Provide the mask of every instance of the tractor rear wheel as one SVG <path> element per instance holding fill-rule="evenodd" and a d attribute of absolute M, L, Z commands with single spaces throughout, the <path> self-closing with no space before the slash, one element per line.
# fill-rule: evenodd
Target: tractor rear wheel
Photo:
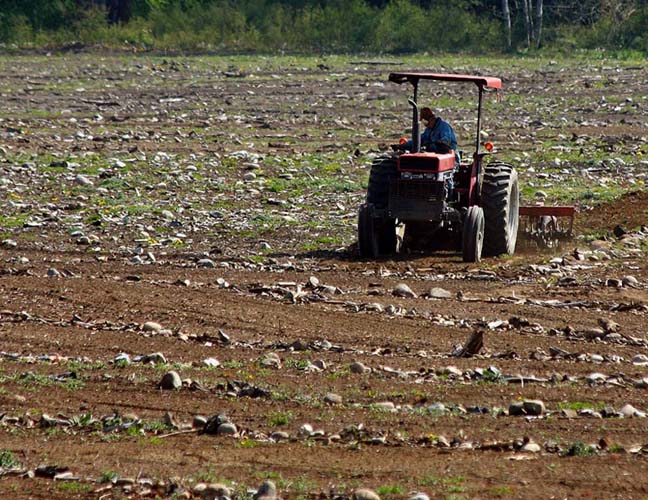
<path fill-rule="evenodd" d="M 469 208 L 465 218 L 463 227 L 462 244 L 463 262 L 479 262 L 481 258 L 484 239 L 485 219 L 483 209 L 475 205 Z"/>
<path fill-rule="evenodd" d="M 387 255 L 395 253 L 397 248 L 397 240 L 395 220 L 390 218 L 375 216 L 375 209 L 373 204 L 368 203 L 361 205 L 358 214 L 358 248 L 360 256 L 364 258 L 373 258 L 383 255 Z"/>
<path fill-rule="evenodd" d="M 515 250 L 519 220 L 519 200 L 518 177 L 516 170 L 512 165 L 502 162 L 492 162 L 485 167 L 481 190 L 481 204 L 483 208 L 485 221 L 485 230 L 483 248 L 485 256 L 496 256 L 502 254 L 513 254 Z"/>

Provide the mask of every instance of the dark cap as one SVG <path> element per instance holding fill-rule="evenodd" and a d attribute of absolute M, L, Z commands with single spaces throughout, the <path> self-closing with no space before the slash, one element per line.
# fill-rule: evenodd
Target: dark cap
<path fill-rule="evenodd" d="M 429 120 L 433 118 L 435 116 L 431 109 L 428 107 L 423 107 L 420 112 L 420 118 L 423 119 Z"/>

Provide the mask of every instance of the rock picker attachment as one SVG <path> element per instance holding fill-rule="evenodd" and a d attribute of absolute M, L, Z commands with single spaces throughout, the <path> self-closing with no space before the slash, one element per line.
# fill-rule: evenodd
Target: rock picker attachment
<path fill-rule="evenodd" d="M 519 216 L 523 219 L 519 227 L 522 236 L 543 246 L 551 246 L 556 242 L 568 239 L 572 237 L 575 206 L 523 206 L 519 208 Z"/>

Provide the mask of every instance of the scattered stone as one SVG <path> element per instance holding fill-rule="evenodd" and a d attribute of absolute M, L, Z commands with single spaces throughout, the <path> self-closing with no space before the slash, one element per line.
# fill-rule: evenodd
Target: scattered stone
<path fill-rule="evenodd" d="M 561 416 L 562 416 L 569 419 L 577 418 L 578 414 L 575 410 L 571 409 L 562 409 L 561 412 Z"/>
<path fill-rule="evenodd" d="M 632 359 L 632 363 L 635 365 L 643 366 L 648 365 L 648 356 L 647 356 L 643 354 L 636 354 Z"/>
<path fill-rule="evenodd" d="M 47 271 L 47 276 L 52 278 L 53 277 L 60 277 L 61 275 L 61 274 L 57 269 L 53 268 L 49 268 Z"/>
<path fill-rule="evenodd" d="M 265 354 L 265 356 L 261 359 L 260 364 L 264 367 L 281 368 L 281 361 L 278 355 L 274 352 L 270 352 Z"/>
<path fill-rule="evenodd" d="M 162 378 L 159 383 L 159 387 L 164 390 L 172 390 L 180 388 L 182 385 L 182 381 L 179 375 L 176 371 L 170 371 L 165 374 Z"/>
<path fill-rule="evenodd" d="M 342 404 L 343 400 L 341 396 L 337 394 L 333 393 L 327 393 L 324 398 L 324 402 L 326 403 L 335 405 Z"/>
<path fill-rule="evenodd" d="M 458 377 L 460 377 L 464 374 L 461 370 L 454 366 L 447 366 L 443 368 L 437 373 L 440 375 Z"/>
<path fill-rule="evenodd" d="M 74 182 L 82 186 L 86 186 L 86 187 L 95 185 L 94 184 L 92 180 L 91 180 L 87 177 L 81 174 L 79 174 L 75 177 Z"/>
<path fill-rule="evenodd" d="M 402 283 L 399 284 L 393 289 L 392 293 L 394 296 L 408 298 L 415 298 L 417 297 L 416 293 L 412 291 L 410 287 L 406 284 Z"/>
<path fill-rule="evenodd" d="M 213 358 L 207 358 L 202 361 L 204 366 L 211 368 L 216 368 L 220 366 L 220 362 L 217 359 Z"/>
<path fill-rule="evenodd" d="M 212 260 L 208 258 L 202 258 L 204 259 L 199 259 L 197 262 L 197 266 L 203 268 L 215 268 L 216 266 L 215 262 Z"/>
<path fill-rule="evenodd" d="M 545 411 L 545 406 L 543 402 L 539 400 L 526 400 L 524 401 L 511 403 L 509 407 L 509 416 L 538 416 L 542 415 Z"/>
<path fill-rule="evenodd" d="M 519 451 L 533 453 L 537 453 L 541 451 L 541 446 L 533 441 L 528 441 Z"/>
<path fill-rule="evenodd" d="M 197 415 L 193 417 L 192 423 L 192 427 L 195 429 L 200 429 L 204 428 L 206 423 L 207 423 L 207 419 L 203 416 Z"/>
<path fill-rule="evenodd" d="M 227 498 L 231 496 L 231 489 L 225 485 L 218 483 L 212 483 L 208 484 L 202 483 L 197 483 L 192 490 L 193 495 L 204 500 L 217 500 Z"/>
<path fill-rule="evenodd" d="M 313 433 L 314 432 L 313 427 L 309 424 L 303 424 L 300 428 L 297 434 L 301 437 L 310 437 Z"/>
<path fill-rule="evenodd" d="M 131 362 L 130 356 L 126 353 L 120 353 L 114 358 L 113 363 L 117 364 L 117 363 L 129 365 Z"/>
<path fill-rule="evenodd" d="M 5 239 L 4 241 L 3 239 L 0 245 L 4 248 L 13 248 L 17 247 L 17 243 L 15 240 L 9 239 Z"/>
<path fill-rule="evenodd" d="M 449 299 L 453 297 L 452 293 L 444 288 L 434 287 L 429 290 L 426 295 L 427 298 L 442 299 Z"/>
<path fill-rule="evenodd" d="M 523 403 L 523 408 L 526 414 L 529 415 L 537 416 L 541 415 L 545 413 L 545 406 L 542 400 L 525 400 Z"/>
<path fill-rule="evenodd" d="M 430 405 L 427 408 L 428 411 L 435 414 L 441 413 L 445 413 L 447 409 L 447 407 L 442 403 L 438 402 Z"/>
<path fill-rule="evenodd" d="M 620 328 L 619 324 L 609 319 L 605 318 L 600 318 L 598 321 L 599 325 L 604 329 L 607 334 L 611 333 L 618 332 Z"/>
<path fill-rule="evenodd" d="M 601 373 L 595 372 L 587 376 L 586 380 L 591 384 L 596 384 L 600 382 L 604 382 L 607 380 L 607 376 Z"/>
<path fill-rule="evenodd" d="M 396 411 L 396 407 L 394 403 L 392 402 L 386 401 L 384 402 L 378 402 L 373 404 L 373 407 L 377 409 L 391 412 L 395 412 Z"/>
<path fill-rule="evenodd" d="M 225 422 L 221 424 L 220 424 L 217 429 L 217 434 L 220 435 L 237 435 L 238 431 L 236 425 L 233 423 L 229 422 Z"/>
<path fill-rule="evenodd" d="M 436 439 L 436 444 L 438 447 L 445 448 L 449 448 L 451 445 L 450 441 L 444 436 L 443 435 L 439 435 Z"/>
<path fill-rule="evenodd" d="M 637 409 L 631 405 L 627 404 L 621 408 L 620 412 L 625 418 L 629 418 L 634 417 L 644 418 L 646 415 L 645 413 Z"/>
<path fill-rule="evenodd" d="M 150 331 L 158 333 L 162 330 L 162 326 L 158 323 L 150 321 L 145 323 L 144 324 L 142 328 L 143 331 Z"/>
<path fill-rule="evenodd" d="M 265 480 L 261 485 L 256 492 L 253 497 L 254 500 L 262 500 L 260 499 L 269 500 L 277 498 L 277 490 L 275 484 L 269 480 Z"/>
<path fill-rule="evenodd" d="M 142 362 L 145 363 L 161 364 L 165 364 L 167 363 L 167 359 L 166 358 L 163 354 L 159 352 L 155 352 L 145 356 L 142 358 Z"/>
<path fill-rule="evenodd" d="M 373 370 L 371 368 L 367 366 L 360 362 L 354 362 L 350 364 L 349 369 L 351 373 L 360 374 L 369 373 Z"/>
<path fill-rule="evenodd" d="M 204 434 L 210 434 L 214 435 L 218 434 L 218 430 L 221 425 L 225 423 L 231 423 L 230 419 L 224 414 L 217 414 L 209 417 L 205 423 L 203 430 Z"/>
<path fill-rule="evenodd" d="M 352 500 L 380 500 L 380 496 L 372 490 L 363 488 L 359 488 L 354 491 L 352 495 Z"/>
<path fill-rule="evenodd" d="M 457 350 L 452 353 L 453 356 L 458 357 L 470 357 L 479 353 L 483 347 L 484 330 L 475 330 L 471 335 L 464 345 L 464 346 Z"/>
<path fill-rule="evenodd" d="M 290 436 L 287 432 L 283 431 L 275 431 L 271 434 L 270 434 L 269 438 L 275 441 L 287 440 L 290 439 Z"/>
<path fill-rule="evenodd" d="M 624 276 L 621 281 L 621 282 L 623 286 L 632 287 L 636 286 L 640 283 L 639 282 L 634 276 L 628 275 L 629 276 Z"/>
<path fill-rule="evenodd" d="M 408 499 L 411 500 L 430 500 L 429 496 L 426 494 L 422 492 L 416 492 Z"/>

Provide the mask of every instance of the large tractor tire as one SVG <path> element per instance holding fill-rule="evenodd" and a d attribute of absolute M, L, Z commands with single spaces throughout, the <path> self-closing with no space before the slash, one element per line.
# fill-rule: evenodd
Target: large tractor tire
<path fill-rule="evenodd" d="M 479 262 L 481 259 L 484 240 L 485 228 L 485 219 L 483 209 L 477 205 L 469 207 L 463 225 L 462 246 L 463 262 Z"/>
<path fill-rule="evenodd" d="M 383 211 L 387 209 L 388 203 L 390 181 L 397 177 L 397 158 L 387 155 L 376 157 L 372 163 L 366 199 L 366 203 L 360 207 L 358 217 L 358 247 L 361 258 L 373 258 L 383 255 L 394 254 L 397 250 L 396 220 L 385 216 L 376 216 L 376 210 Z"/>
<path fill-rule="evenodd" d="M 502 162 L 492 162 L 485 167 L 481 191 L 481 204 L 483 208 L 485 221 L 485 230 L 483 247 L 484 255 L 489 256 L 496 256 L 502 254 L 513 254 L 515 250 L 519 221 L 519 200 L 518 177 L 516 170 L 512 165 Z"/>
<path fill-rule="evenodd" d="M 360 256 L 364 258 L 375 258 L 381 255 L 389 255 L 395 253 L 397 249 L 397 240 L 395 220 L 390 218 L 375 216 L 375 209 L 373 204 L 366 203 L 360 206 L 358 214 L 358 248 Z"/>
<path fill-rule="evenodd" d="M 389 185 L 391 181 L 397 177 L 397 158 L 389 155 L 383 155 L 374 159 L 371 167 L 366 200 L 368 204 L 373 204 L 375 208 L 380 209 L 387 208 L 389 193 Z"/>

